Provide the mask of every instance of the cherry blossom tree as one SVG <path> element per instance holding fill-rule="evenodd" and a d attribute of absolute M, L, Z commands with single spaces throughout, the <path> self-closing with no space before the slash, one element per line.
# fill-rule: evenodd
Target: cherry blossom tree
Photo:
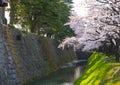
<path fill-rule="evenodd" d="M 64 46 L 72 46 L 76 49 L 80 49 L 84 51 L 92 51 L 94 50 L 101 51 L 109 55 L 115 55 L 116 57 L 116 61 L 119 61 L 120 51 L 120 0 L 84 0 L 87 5 L 85 7 L 87 10 L 88 15 L 84 16 L 80 16 L 75 13 L 72 13 L 70 17 L 70 22 L 66 23 L 66 25 L 70 25 L 70 26 L 74 31 L 76 34 L 76 36 L 75 37 L 67 38 L 58 46 L 64 48 Z"/>

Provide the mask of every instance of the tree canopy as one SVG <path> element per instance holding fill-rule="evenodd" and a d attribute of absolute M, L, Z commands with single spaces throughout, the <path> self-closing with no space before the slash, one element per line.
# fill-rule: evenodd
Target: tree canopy
<path fill-rule="evenodd" d="M 71 30 L 70 28 L 64 26 L 65 23 L 69 21 L 69 20 L 68 16 L 70 15 L 71 7 L 70 5 L 71 1 L 71 0 L 70 1 L 62 0 L 51 0 L 53 1 L 49 0 L 16 0 L 16 2 L 15 2 L 11 0 L 10 2 L 11 10 L 11 20 L 10 24 L 18 24 L 22 26 L 23 29 L 24 27 L 27 31 L 29 28 L 30 32 L 35 33 L 39 35 L 43 36 L 45 35 L 49 37 L 53 37 L 55 38 L 60 37 L 59 33 L 62 31 L 60 30 L 64 31 L 63 28 L 68 29 L 66 30 Z M 72 34 L 74 34 L 72 30 L 70 36 Z M 62 33 L 61 36 L 63 35 Z"/>
<path fill-rule="evenodd" d="M 70 45 L 74 46 L 74 48 L 78 49 L 82 49 L 83 51 L 87 51 L 96 50 L 100 48 L 100 52 L 101 51 L 107 54 L 112 55 L 120 56 L 119 52 L 120 40 L 120 8 L 120 1 L 118 0 L 87 0 L 83 1 L 87 4 L 86 6 L 88 14 L 87 16 L 82 16 L 76 15 L 74 12 L 70 17 L 70 22 L 68 22 L 68 25 L 75 31 L 76 37 L 68 38 L 66 38 L 64 42 L 60 45 L 60 47 L 64 47 L 64 45 Z M 117 60 L 119 60 L 118 57 Z"/>

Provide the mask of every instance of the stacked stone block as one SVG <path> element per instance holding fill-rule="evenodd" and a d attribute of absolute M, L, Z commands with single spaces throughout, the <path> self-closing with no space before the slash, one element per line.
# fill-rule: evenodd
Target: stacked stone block
<path fill-rule="evenodd" d="M 7 46 L 4 37 L 5 39 L 4 35 L 4 31 L 3 22 L 2 23 L 3 19 L 2 21 L 2 15 L 1 11 L 2 11 L 0 7 L 0 85 L 20 85 L 20 82 L 18 77 L 17 74 L 15 66 L 14 61 L 11 54 L 10 53 L 10 52 Z"/>

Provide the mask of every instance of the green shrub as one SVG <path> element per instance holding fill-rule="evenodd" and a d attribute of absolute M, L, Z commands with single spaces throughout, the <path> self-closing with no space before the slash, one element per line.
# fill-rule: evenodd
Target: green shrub
<path fill-rule="evenodd" d="M 120 63 L 116 63 L 114 57 L 112 56 L 107 56 L 101 53 L 94 52 L 91 57 L 90 57 L 88 62 L 88 66 L 85 73 L 79 78 L 75 81 L 74 85 L 120 85 Z"/>

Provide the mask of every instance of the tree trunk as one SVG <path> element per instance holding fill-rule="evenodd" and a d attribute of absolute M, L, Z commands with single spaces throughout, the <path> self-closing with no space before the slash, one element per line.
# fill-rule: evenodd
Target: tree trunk
<path fill-rule="evenodd" d="M 116 62 L 120 62 L 119 58 L 120 57 L 116 55 Z"/>
<path fill-rule="evenodd" d="M 13 25 L 15 16 L 15 6 L 13 5 L 15 5 L 13 0 L 10 0 L 10 24 Z"/>
<path fill-rule="evenodd" d="M 35 29 L 32 27 L 30 29 L 31 33 L 36 33 Z"/>

